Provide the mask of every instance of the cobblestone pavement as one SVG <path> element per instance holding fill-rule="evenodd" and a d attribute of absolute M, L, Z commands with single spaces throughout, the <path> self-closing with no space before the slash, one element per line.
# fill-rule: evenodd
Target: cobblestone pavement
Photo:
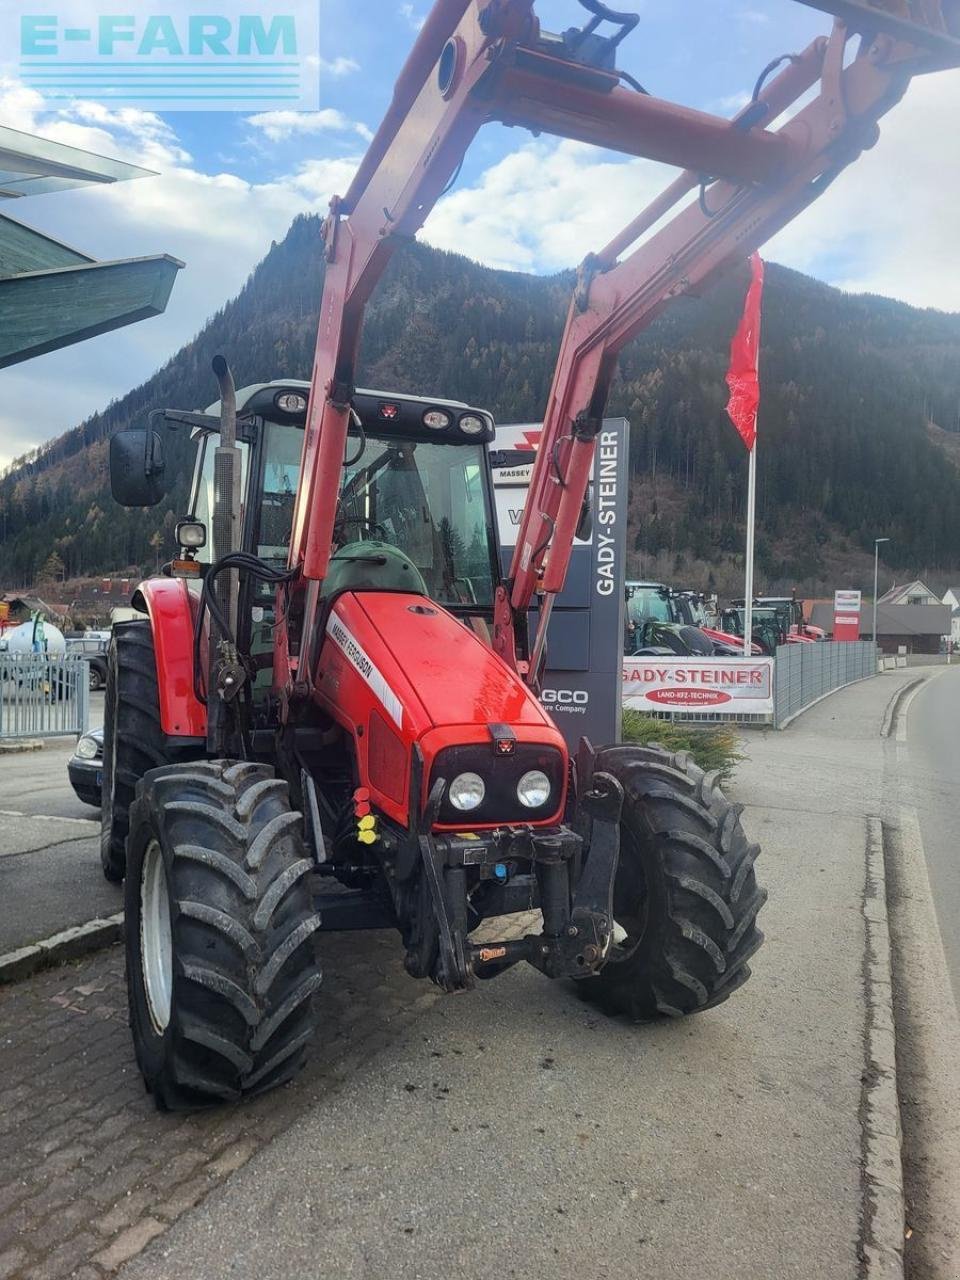
<path fill-rule="evenodd" d="M 0 991 L 0 1280 L 37 1280 L 72 1276 L 86 1280 L 111 1274 L 280 1132 L 295 1122 L 305 1106 L 391 1040 L 438 997 L 435 988 L 404 974 L 399 939 L 395 933 L 330 934 L 319 942 L 326 981 L 320 995 L 323 1024 L 304 1071 L 294 1084 L 243 1106 L 194 1115 L 161 1115 L 145 1092 L 134 1059 L 128 1027 L 122 947 L 114 947 L 81 962 L 61 967 Z"/>

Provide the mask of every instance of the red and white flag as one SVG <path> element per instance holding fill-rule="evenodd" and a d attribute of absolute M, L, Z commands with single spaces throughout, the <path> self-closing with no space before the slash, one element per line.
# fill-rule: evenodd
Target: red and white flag
<path fill-rule="evenodd" d="M 761 304 L 764 275 L 764 264 L 759 254 L 755 252 L 751 257 L 751 280 L 746 296 L 742 318 L 732 341 L 729 367 L 726 379 L 730 391 L 727 412 L 748 450 L 752 450 L 756 440 L 759 393 L 758 364 L 761 321 Z"/>

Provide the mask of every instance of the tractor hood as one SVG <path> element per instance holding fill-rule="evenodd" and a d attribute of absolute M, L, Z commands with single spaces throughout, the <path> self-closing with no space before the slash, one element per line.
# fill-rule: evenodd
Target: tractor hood
<path fill-rule="evenodd" d="M 368 628 L 376 635 L 383 666 L 393 668 L 415 697 L 403 699 L 410 713 L 416 737 L 430 729 L 451 726 L 482 726 L 498 723 L 535 728 L 554 727 L 534 695 L 477 634 L 427 597 L 403 593 L 373 591 L 350 593 Z"/>
<path fill-rule="evenodd" d="M 562 744 L 563 738 L 533 693 L 475 632 L 426 596 L 398 591 L 363 590 L 342 592 L 328 616 L 316 683 L 321 698 L 343 723 L 364 724 L 368 705 L 378 705 L 408 744 L 435 730 L 444 730 L 464 742 L 489 739 L 489 725 L 510 725 L 519 740 Z"/>
<path fill-rule="evenodd" d="M 354 737 L 360 776 L 369 787 L 372 802 L 399 822 L 407 822 L 407 799 L 413 758 L 420 757 L 425 789 L 435 760 L 444 752 L 481 747 L 485 764 L 493 765 L 498 742 L 514 740 L 497 769 L 500 774 L 542 749 L 533 766 L 556 771 L 560 785 L 555 790 L 556 807 L 536 818 L 509 813 L 495 820 L 555 821 L 564 799 L 567 752 L 562 735 L 529 689 L 474 631 L 423 594 L 359 589 L 339 594 L 329 614 L 314 683 L 316 701 Z"/>

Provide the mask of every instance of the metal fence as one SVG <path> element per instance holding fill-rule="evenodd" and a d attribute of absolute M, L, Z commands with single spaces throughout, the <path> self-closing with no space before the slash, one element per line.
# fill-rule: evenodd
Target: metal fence
<path fill-rule="evenodd" d="M 89 672 L 87 660 L 80 655 L 54 655 L 36 654 L 8 655 L 0 653 L 0 741 L 24 738 L 41 738 L 82 734 L 87 730 L 89 719 Z"/>
<path fill-rule="evenodd" d="M 848 684 L 878 674 L 877 647 L 871 642 L 826 642 L 812 644 L 781 645 L 777 648 L 774 678 L 775 725 L 780 728 L 789 718 L 827 693 Z"/>

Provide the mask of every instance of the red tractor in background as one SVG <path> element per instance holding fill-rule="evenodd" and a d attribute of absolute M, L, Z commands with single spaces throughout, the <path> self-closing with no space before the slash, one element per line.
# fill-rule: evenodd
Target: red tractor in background
<path fill-rule="evenodd" d="M 555 36 L 541 29 L 530 0 L 437 0 L 396 83 L 392 103 L 344 199 L 334 199 L 324 230 L 326 271 L 311 385 L 278 380 L 236 391 L 224 359 L 215 360 L 221 400 L 208 414 L 174 411 L 110 441 L 114 497 L 134 507 L 159 502 L 167 485 L 160 423 L 195 432 L 199 453 L 191 510 L 177 528 L 179 550 L 165 573 L 140 585 L 134 600 L 149 618 L 116 627 L 109 658 L 104 735 L 102 861 L 110 879 L 125 877 L 126 950 L 132 1033 L 140 1069 L 160 1108 L 193 1108 L 254 1093 L 291 1078 L 322 1015 L 313 942 L 316 930 L 396 926 L 410 973 L 462 991 L 524 959 L 551 978 L 570 978 L 605 1011 L 640 1019 L 688 1014 L 724 1002 L 748 977 L 764 895 L 753 874 L 757 853 L 711 775 L 659 749 L 583 744 L 573 760 L 537 696 L 552 603 L 563 585 L 618 351 L 675 298 L 704 288 L 807 206 L 877 136 L 877 123 L 917 73 L 957 60 L 958 40 L 935 2 L 912 22 L 897 4 L 837 0 L 816 6 L 841 15 L 829 36 L 763 69 L 749 103 L 730 121 L 654 98 L 615 65 L 618 47 L 640 18 L 582 0 L 590 20 Z M 474 134 L 493 119 L 679 165 L 681 175 L 602 250 L 584 259 L 568 315 L 512 566 L 499 577 L 489 465 L 490 414 L 442 396 L 423 398 L 357 389 L 355 371 L 365 306 L 393 251 L 415 233 L 452 180 Z M 541 932 L 482 944 L 470 938 L 482 919 L 537 907 Z M 539 599 L 537 632 L 528 634 L 528 608 Z"/>
<path fill-rule="evenodd" d="M 826 634 L 824 630 L 807 622 L 804 616 L 803 603 L 794 593 L 790 596 L 762 596 L 754 598 L 754 608 L 774 611 L 783 635 L 782 643 L 799 643 L 814 642 L 826 639 Z M 731 601 L 733 608 L 742 609 L 746 603 L 742 598 Z"/>

